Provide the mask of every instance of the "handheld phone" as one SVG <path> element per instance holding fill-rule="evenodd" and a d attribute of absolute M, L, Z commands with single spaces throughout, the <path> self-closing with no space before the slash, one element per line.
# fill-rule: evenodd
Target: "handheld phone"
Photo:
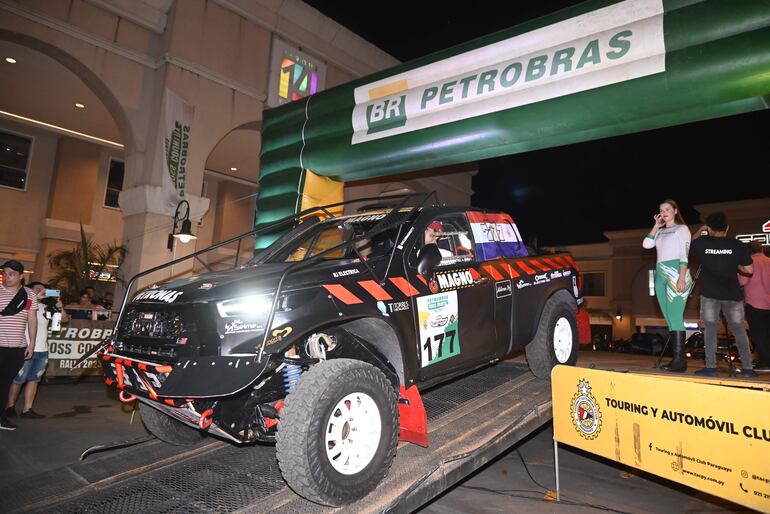
<path fill-rule="evenodd" d="M 60 295 L 60 290 L 58 289 L 45 289 L 45 297 L 59 297 Z"/>

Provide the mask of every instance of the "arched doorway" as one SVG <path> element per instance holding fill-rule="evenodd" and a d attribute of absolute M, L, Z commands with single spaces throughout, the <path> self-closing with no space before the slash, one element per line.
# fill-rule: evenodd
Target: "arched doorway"
<path fill-rule="evenodd" d="M 214 147 L 206 159 L 202 196 L 210 198 L 210 208 L 201 221 L 199 228 L 199 248 L 228 239 L 251 230 L 254 225 L 259 173 L 259 153 L 261 145 L 260 121 L 256 120 L 241 125 L 228 132 Z M 214 268 L 231 267 L 235 262 L 235 255 L 239 254 L 238 262 L 243 262 L 253 255 L 254 239 L 248 238 L 241 241 L 240 248 L 236 242 L 204 256 L 203 261 Z"/>
<path fill-rule="evenodd" d="M 18 33 L 0 30 L 0 91 L 0 133 L 6 141 L 12 142 L 14 161 L 0 163 L 0 172 L 7 177 L 10 170 L 17 178 L 0 189 L 0 213 L 5 219 L 20 220 L 23 214 L 23 230 L 15 223 L 7 225 L 0 237 L 0 252 L 23 262 L 37 280 L 46 281 L 51 273 L 48 258 L 54 251 L 71 248 L 80 241 L 80 225 L 95 243 L 121 245 L 123 232 L 123 215 L 117 203 L 117 198 L 127 174 L 131 173 L 133 163 L 126 161 L 134 146 L 133 132 L 124 110 L 108 86 L 91 70 L 76 58 L 52 44 Z M 105 290 L 114 289 L 114 283 L 103 284 Z"/>

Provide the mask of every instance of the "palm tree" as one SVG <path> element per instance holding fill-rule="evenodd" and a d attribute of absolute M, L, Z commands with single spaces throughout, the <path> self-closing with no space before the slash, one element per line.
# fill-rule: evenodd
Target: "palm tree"
<path fill-rule="evenodd" d="M 79 244 L 70 250 L 59 250 L 49 256 L 49 263 L 54 273 L 49 280 L 52 285 L 56 285 L 61 289 L 64 296 L 70 300 L 76 299 L 81 291 L 88 286 L 92 286 L 108 267 L 112 277 L 121 282 L 119 267 L 123 262 L 127 251 L 124 246 L 115 244 L 107 245 L 97 245 L 91 239 L 86 237 L 82 224 L 80 228 L 81 239 Z"/>

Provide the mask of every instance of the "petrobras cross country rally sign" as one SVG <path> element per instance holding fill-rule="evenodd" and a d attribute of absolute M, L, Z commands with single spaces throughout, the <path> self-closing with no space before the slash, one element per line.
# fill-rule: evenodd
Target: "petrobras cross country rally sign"
<path fill-rule="evenodd" d="M 496 43 L 370 83 L 354 89 L 355 106 L 352 116 L 353 130 L 352 145 L 436 126 L 576 93 L 665 71 L 665 53 L 662 0 L 627 0 L 610 6 L 500 41 Z"/>

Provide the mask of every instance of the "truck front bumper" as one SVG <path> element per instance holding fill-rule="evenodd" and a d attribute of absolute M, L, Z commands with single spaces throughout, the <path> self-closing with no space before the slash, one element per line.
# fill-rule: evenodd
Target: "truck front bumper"
<path fill-rule="evenodd" d="M 108 385 L 113 385 L 132 394 L 173 405 L 178 404 L 174 400 L 181 400 L 221 397 L 235 394 L 255 382 L 268 368 L 270 360 L 268 355 L 262 355 L 262 362 L 258 362 L 256 355 L 240 356 L 221 356 L 184 359 L 172 364 L 157 364 L 111 353 L 111 347 L 98 354 Z"/>

